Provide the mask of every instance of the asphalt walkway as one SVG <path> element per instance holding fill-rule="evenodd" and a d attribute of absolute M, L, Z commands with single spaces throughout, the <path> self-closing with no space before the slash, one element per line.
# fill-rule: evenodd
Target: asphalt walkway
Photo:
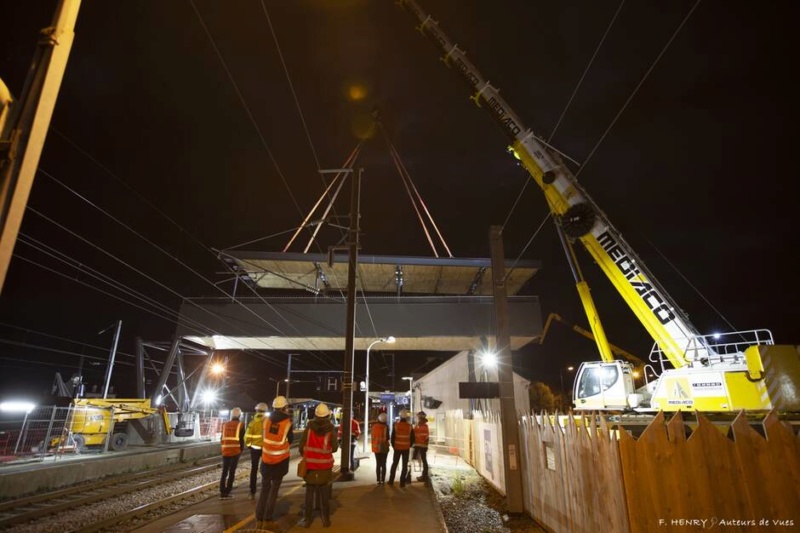
<path fill-rule="evenodd" d="M 430 487 L 416 479 L 420 472 L 414 471 L 412 484 L 399 488 L 399 469 L 393 486 L 376 484 L 374 455 L 365 456 L 357 451 L 356 456 L 361 458 L 353 480 L 334 482 L 331 503 L 331 527 L 323 528 L 319 513 L 315 513 L 309 530 L 324 530 L 331 533 L 365 531 L 381 533 L 447 533 L 435 495 Z M 248 499 L 248 483 L 245 477 L 239 477 L 233 491 L 234 500 L 209 499 L 180 513 L 135 530 L 138 533 L 166 533 L 265 532 L 280 533 L 304 530 L 296 524 L 301 519 L 300 511 L 305 491 L 302 480 L 295 475 L 297 459 L 292 459 L 289 473 L 282 483 L 275 513 L 276 519 L 269 524 L 269 529 L 257 530 L 254 513 L 256 502 Z M 429 454 L 429 466 L 434 469 L 436 465 L 467 466 L 459 457 L 431 450 Z M 249 462 L 241 461 L 238 470 L 240 476 L 249 470 Z M 390 452 L 387 468 L 391 465 L 392 452 Z M 337 465 L 341 454 L 336 453 Z"/>

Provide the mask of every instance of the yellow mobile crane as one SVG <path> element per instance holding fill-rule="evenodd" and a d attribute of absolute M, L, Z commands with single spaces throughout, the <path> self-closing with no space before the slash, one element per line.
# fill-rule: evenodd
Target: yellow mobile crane
<path fill-rule="evenodd" d="M 107 443 L 112 450 L 121 451 L 127 448 L 128 436 L 125 425 L 129 422 L 133 422 L 157 415 L 163 425 L 166 435 L 172 432 L 165 407 L 152 407 L 150 399 L 86 398 L 79 398 L 72 401 L 70 416 L 65 427 L 66 434 L 51 439 L 50 447 L 54 448 L 63 443 L 74 443 L 76 450 L 80 452 L 89 447 L 103 446 Z"/>
<path fill-rule="evenodd" d="M 640 412 L 690 410 L 709 412 L 726 412 L 743 410 L 800 412 L 800 358 L 795 346 L 776 346 L 769 330 L 754 330 L 717 335 L 701 335 L 665 291 L 563 162 L 558 153 L 533 134 L 487 80 L 414 0 L 397 0 L 399 4 L 413 15 L 419 23 L 418 30 L 430 37 L 443 54 L 444 63 L 458 71 L 474 91 L 473 101 L 493 116 L 511 142 L 509 150 L 520 162 L 543 192 L 570 260 L 578 291 L 602 360 L 581 364 L 576 377 L 574 391 L 575 408 L 586 410 L 635 410 Z M 590 296 L 588 287 L 577 266 L 570 244 L 579 240 L 631 309 L 655 342 L 649 358 L 656 378 L 640 389 L 635 390 L 631 363 L 614 359 Z"/>

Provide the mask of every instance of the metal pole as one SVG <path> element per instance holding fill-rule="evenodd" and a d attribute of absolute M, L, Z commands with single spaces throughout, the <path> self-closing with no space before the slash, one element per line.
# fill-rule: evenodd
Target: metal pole
<path fill-rule="evenodd" d="M 414 420 L 413 398 L 413 397 L 413 378 L 409 380 L 409 406 L 411 414 L 411 420 Z"/>
<path fill-rule="evenodd" d="M 364 425 L 362 429 L 363 439 L 363 452 L 367 454 L 368 428 L 369 430 L 368 421 L 370 408 L 369 387 L 369 381 L 370 351 L 373 346 L 378 343 L 384 342 L 385 339 L 381 339 L 374 341 L 367 347 L 366 356 L 365 388 L 365 402 Z"/>
<path fill-rule="evenodd" d="M 22 426 L 14 451 L 15 456 L 18 452 L 19 446 L 23 436 L 25 432 L 28 415 L 29 411 L 26 411 L 24 417 Z"/>
<path fill-rule="evenodd" d="M 108 394 L 108 388 L 109 390 L 111 376 L 113 369 L 114 361 L 121 330 L 122 321 L 119 319 L 115 333 L 109 364 L 103 395 L 103 398 L 106 399 Z"/>
<path fill-rule="evenodd" d="M 500 400 L 504 471 L 505 475 L 507 508 L 510 513 L 523 513 L 523 504 L 520 456 L 518 452 L 519 434 L 515 402 L 513 374 L 513 362 L 510 343 L 509 318 L 507 304 L 505 265 L 502 237 L 502 226 L 492 226 L 489 233 L 490 241 L 493 286 L 496 320 L 496 347 L 498 355 L 498 377 L 500 392 Z"/>
<path fill-rule="evenodd" d="M 290 395 L 291 374 L 292 360 L 292 354 L 288 354 L 287 376 L 286 383 L 286 397 L 288 402 Z"/>
<path fill-rule="evenodd" d="M 347 314 L 345 330 L 346 339 L 342 385 L 343 404 L 342 421 L 341 470 L 340 481 L 354 481 L 354 473 L 350 470 L 351 452 L 351 425 L 353 392 L 352 387 L 352 364 L 354 356 L 354 343 L 356 308 L 356 278 L 358 259 L 359 234 L 360 226 L 359 222 L 360 182 L 363 169 L 359 169 L 356 173 L 351 173 L 352 181 L 350 223 L 348 239 L 349 259 L 348 271 Z"/>

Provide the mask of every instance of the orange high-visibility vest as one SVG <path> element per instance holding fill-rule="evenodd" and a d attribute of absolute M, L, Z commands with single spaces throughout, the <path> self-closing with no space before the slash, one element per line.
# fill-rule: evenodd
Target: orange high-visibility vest
<path fill-rule="evenodd" d="M 401 420 L 394 425 L 394 449 L 400 451 L 409 450 L 411 446 L 410 435 L 411 435 L 412 427 L 410 423 Z"/>
<path fill-rule="evenodd" d="M 414 445 L 415 447 L 426 448 L 428 447 L 429 432 L 429 428 L 427 423 L 416 425 L 414 430 L 415 440 Z"/>
<path fill-rule="evenodd" d="M 223 456 L 235 456 L 240 454 L 241 450 L 239 438 L 240 432 L 241 434 L 242 423 L 237 420 L 232 420 L 225 423 L 223 427 L 221 442 L 221 450 Z"/>
<path fill-rule="evenodd" d="M 312 430 L 308 429 L 308 437 L 303 451 L 308 470 L 317 470 L 332 469 L 334 461 L 332 449 L 330 441 L 332 437 L 332 432 L 327 433 L 322 437 Z"/>
<path fill-rule="evenodd" d="M 388 426 L 383 423 L 377 422 L 372 425 L 370 430 L 372 442 L 372 453 L 379 453 L 382 444 L 388 443 Z"/>
<path fill-rule="evenodd" d="M 263 423 L 262 457 L 262 461 L 267 464 L 276 464 L 282 461 L 289 459 L 290 453 L 290 444 L 287 438 L 292 425 L 291 419 L 287 418 L 277 423 L 273 423 L 270 419 L 266 418 Z"/>

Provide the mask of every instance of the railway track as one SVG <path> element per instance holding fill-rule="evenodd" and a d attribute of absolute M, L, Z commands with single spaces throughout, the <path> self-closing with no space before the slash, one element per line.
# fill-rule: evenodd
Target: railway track
<path fill-rule="evenodd" d="M 221 462 L 219 456 L 193 463 L 166 467 L 155 470 L 120 476 L 0 503 L 0 530 L 27 531 L 50 531 L 48 524 L 55 521 L 60 525 L 52 531 L 68 531 L 95 532 L 149 513 L 156 509 L 218 489 L 218 472 Z M 145 503 L 138 503 L 132 496 L 144 499 Z"/>

